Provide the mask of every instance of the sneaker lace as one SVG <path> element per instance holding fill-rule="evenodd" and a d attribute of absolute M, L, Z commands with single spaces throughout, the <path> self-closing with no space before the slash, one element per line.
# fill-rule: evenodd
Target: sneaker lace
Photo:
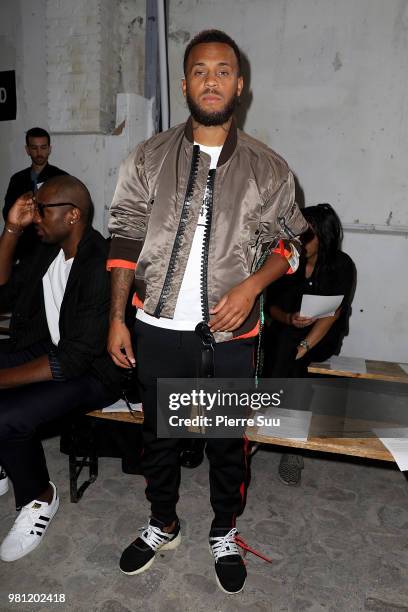
<path fill-rule="evenodd" d="M 232 528 L 225 536 L 219 537 L 211 537 L 211 547 L 214 555 L 215 561 L 224 556 L 236 554 L 240 554 L 238 546 L 244 550 L 244 556 L 248 551 L 261 558 L 267 562 L 272 563 L 272 560 L 257 551 L 246 544 L 244 540 L 240 537 L 236 528 Z"/>
<path fill-rule="evenodd" d="M 166 534 L 164 531 L 163 533 L 159 527 L 152 526 L 150 524 L 140 529 L 141 533 L 140 537 L 149 547 L 155 550 L 161 546 L 168 538 L 172 534 Z"/>
<path fill-rule="evenodd" d="M 219 558 L 229 555 L 240 554 L 236 543 L 235 538 L 238 532 L 236 528 L 232 528 L 225 536 L 215 537 L 211 537 L 211 547 L 216 563 Z"/>
<path fill-rule="evenodd" d="M 245 541 L 237 534 L 235 538 L 236 543 L 244 550 L 244 554 L 246 554 L 246 552 L 249 552 L 269 563 L 272 563 L 272 560 L 254 549 L 247 545 Z"/>

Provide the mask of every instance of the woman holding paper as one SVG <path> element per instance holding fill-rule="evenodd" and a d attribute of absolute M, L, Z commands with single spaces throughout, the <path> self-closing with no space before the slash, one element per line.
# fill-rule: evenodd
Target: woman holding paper
<path fill-rule="evenodd" d="M 265 368 L 264 375 L 268 377 L 306 377 L 308 365 L 313 361 L 323 361 L 339 351 L 339 345 L 346 330 L 355 273 L 354 265 L 350 257 L 340 250 L 343 231 L 339 218 L 330 204 L 319 204 L 315 206 L 306 207 L 302 212 L 309 224 L 309 230 L 301 236 L 304 250 L 298 270 L 292 275 L 286 275 L 268 287 L 267 308 L 272 321 L 267 334 Z M 314 312 L 302 311 L 302 296 L 313 296 L 315 300 L 309 300 L 309 308 L 313 308 Z M 326 313 L 337 304 L 341 304 L 332 312 Z"/>
<path fill-rule="evenodd" d="M 307 368 L 311 362 L 320 362 L 328 359 L 334 354 L 338 354 L 343 336 L 346 332 L 355 277 L 355 267 L 350 257 L 340 250 L 343 233 L 340 220 L 332 207 L 328 204 L 319 204 L 315 206 L 306 207 L 302 212 L 309 225 L 308 231 L 301 236 L 304 249 L 298 270 L 292 275 L 286 275 L 269 286 L 267 300 L 267 311 L 271 319 L 265 335 L 265 359 L 264 376 L 276 378 L 302 378 L 307 376 Z M 289 484 L 297 484 L 300 480 L 300 467 L 297 467 L 297 482 L 288 481 L 283 478 L 285 471 L 280 469 L 281 478 Z M 292 455 L 283 455 L 283 462 L 292 457 L 298 458 Z"/>

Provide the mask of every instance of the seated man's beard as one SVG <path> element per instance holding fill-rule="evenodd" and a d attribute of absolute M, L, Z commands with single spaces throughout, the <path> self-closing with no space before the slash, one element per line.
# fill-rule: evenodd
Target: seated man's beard
<path fill-rule="evenodd" d="M 225 124 L 233 114 L 240 96 L 234 95 L 222 111 L 207 112 L 200 108 L 192 99 L 187 90 L 186 99 L 192 118 L 200 124 L 206 126 L 217 126 Z"/>

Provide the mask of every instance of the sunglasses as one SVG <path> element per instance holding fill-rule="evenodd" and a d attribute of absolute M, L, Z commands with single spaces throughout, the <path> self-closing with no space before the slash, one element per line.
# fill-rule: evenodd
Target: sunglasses
<path fill-rule="evenodd" d="M 49 208 L 65 206 L 71 206 L 75 208 L 79 208 L 77 206 L 71 202 L 59 203 L 55 203 L 45 204 L 37 201 L 35 202 L 36 210 L 38 211 L 40 218 L 44 218 L 45 215 L 44 210 L 45 208 Z"/>

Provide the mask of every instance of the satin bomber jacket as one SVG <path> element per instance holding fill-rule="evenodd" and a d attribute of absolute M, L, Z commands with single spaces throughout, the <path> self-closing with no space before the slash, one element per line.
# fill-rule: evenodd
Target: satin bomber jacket
<path fill-rule="evenodd" d="M 200 282 L 203 319 L 208 321 L 208 313 L 226 292 L 246 279 L 253 273 L 265 249 L 269 249 L 281 239 L 292 242 L 307 229 L 307 224 L 295 201 L 294 178 L 285 161 L 267 146 L 239 130 L 233 121 L 220 155 L 216 169 L 209 171 L 210 157 L 194 145 L 191 117 L 186 123 L 154 136 L 137 147 L 121 165 L 118 181 L 110 211 L 109 229 L 112 235 L 108 267 L 135 268 L 136 301 L 150 315 L 172 318 L 183 278 L 204 195 L 208 210 L 206 223 Z M 259 315 L 259 299 L 242 326 L 233 332 L 215 332 L 217 342 L 250 335 L 256 329 Z"/>

